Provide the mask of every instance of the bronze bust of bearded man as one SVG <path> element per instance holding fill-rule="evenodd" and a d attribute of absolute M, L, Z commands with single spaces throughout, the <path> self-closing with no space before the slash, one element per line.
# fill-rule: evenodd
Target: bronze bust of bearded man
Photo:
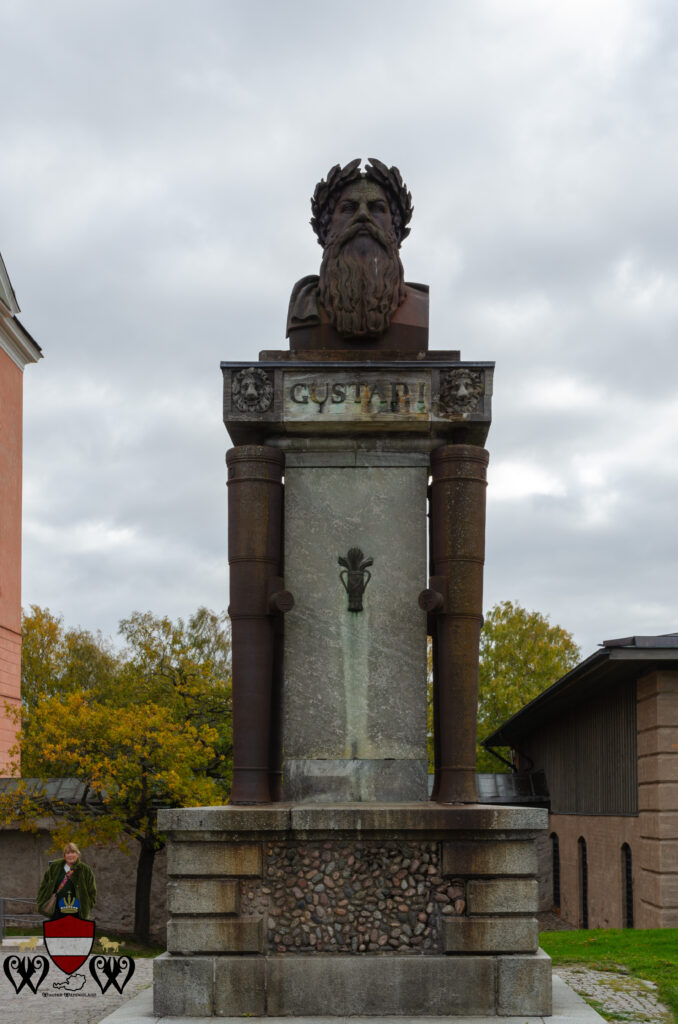
<path fill-rule="evenodd" d="M 402 241 L 407 237 L 413 210 L 412 198 L 395 166 L 390 168 L 372 157 L 361 172 L 359 158 L 342 168 L 338 163 L 316 187 L 311 203 L 313 214 L 311 224 L 323 249 L 320 274 L 302 278 L 293 288 L 288 314 L 287 333 L 292 351 L 315 349 L 341 352 L 360 350 L 407 355 L 427 350 L 428 344 L 428 286 L 405 282 L 399 251 Z"/>

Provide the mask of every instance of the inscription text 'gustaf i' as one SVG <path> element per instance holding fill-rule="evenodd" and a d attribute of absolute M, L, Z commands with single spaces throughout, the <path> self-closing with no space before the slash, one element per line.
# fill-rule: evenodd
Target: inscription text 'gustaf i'
<path fill-rule="evenodd" d="M 428 379 L 406 379 L 370 377 L 365 376 L 358 379 L 314 378 L 308 377 L 286 378 L 286 405 L 289 410 L 307 415 L 314 405 L 319 415 L 360 415 L 384 413 L 409 416 L 426 414 L 430 408 L 430 387 Z"/>

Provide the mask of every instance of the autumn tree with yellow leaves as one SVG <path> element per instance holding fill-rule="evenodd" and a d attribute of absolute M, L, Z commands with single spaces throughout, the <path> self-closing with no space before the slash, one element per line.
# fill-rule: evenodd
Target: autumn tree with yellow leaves
<path fill-rule="evenodd" d="M 571 634 L 560 626 L 551 624 L 548 617 L 534 611 L 529 611 L 510 600 L 494 605 L 486 615 L 480 638 L 479 688 L 477 770 L 481 772 L 502 771 L 502 764 L 481 745 L 481 741 L 489 735 L 500 725 L 576 665 L 580 659 L 580 651 Z M 499 751 L 505 756 L 509 754 L 509 750 Z"/>
<path fill-rule="evenodd" d="M 156 830 L 157 807 L 225 804 L 230 787 L 232 742 L 231 713 L 230 634 L 227 618 L 202 608 L 184 622 L 136 612 L 119 624 L 124 647 L 119 653 L 98 634 L 64 628 L 61 619 L 35 606 L 24 616 L 23 705 L 20 714 L 20 742 L 14 754 L 24 779 L 78 778 L 87 785 L 96 802 L 72 806 L 49 799 L 46 790 L 20 784 L 0 801 L 0 820 L 19 820 L 22 828 L 34 828 L 47 812 L 54 817 L 53 844 L 56 849 L 69 839 L 85 845 L 115 842 L 123 849 L 139 843 L 135 905 L 135 935 L 147 942 L 150 926 L 150 891 L 155 853 L 164 846 L 164 837 Z"/>
<path fill-rule="evenodd" d="M 580 651 L 571 634 L 558 625 L 552 625 L 547 617 L 538 612 L 528 611 L 517 603 L 505 601 L 495 605 L 487 612 L 480 636 L 478 721 L 477 732 L 477 772 L 505 771 L 509 769 L 482 746 L 482 741 L 500 725 L 579 662 Z M 427 712 L 429 771 L 433 772 L 434 758 L 433 735 L 433 672 L 431 646 L 429 641 L 428 656 L 428 703 Z M 506 749 L 499 753 L 506 757 L 511 752 Z"/>

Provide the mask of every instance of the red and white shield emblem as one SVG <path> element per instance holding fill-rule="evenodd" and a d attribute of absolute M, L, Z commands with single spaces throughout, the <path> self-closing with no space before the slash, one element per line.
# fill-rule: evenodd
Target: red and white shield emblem
<path fill-rule="evenodd" d="M 95 922 L 87 920 L 83 920 L 77 917 L 65 917 L 52 921 L 43 922 L 44 943 L 51 959 L 60 970 L 69 975 L 75 972 L 86 960 L 91 950 L 94 940 Z"/>

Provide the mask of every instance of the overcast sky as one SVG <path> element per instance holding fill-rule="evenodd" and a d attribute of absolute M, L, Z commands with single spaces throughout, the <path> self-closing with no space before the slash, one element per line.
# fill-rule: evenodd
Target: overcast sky
<path fill-rule="evenodd" d="M 510 598 L 573 631 L 586 656 L 605 638 L 677 630 L 678 386 L 678 8 L 673 2 L 472 0 L 345 0 L 340 5 L 313 0 L 3 0 L 0 6 L 2 137 L 0 148 L 0 247 L 22 310 L 20 319 L 42 347 L 45 359 L 25 372 L 24 537 L 23 600 L 62 613 L 67 623 L 115 634 L 118 620 L 136 608 L 174 616 L 227 605 L 225 450 L 229 445 L 221 419 L 221 359 L 254 361 L 260 349 L 284 348 L 287 302 L 293 282 L 318 268 L 321 252 L 308 225 L 312 188 L 334 163 L 374 156 L 401 169 L 416 209 L 402 255 L 407 279 L 430 283 L 431 348 L 460 348 L 463 359 L 497 361 L 490 451 L 485 606 Z"/>

